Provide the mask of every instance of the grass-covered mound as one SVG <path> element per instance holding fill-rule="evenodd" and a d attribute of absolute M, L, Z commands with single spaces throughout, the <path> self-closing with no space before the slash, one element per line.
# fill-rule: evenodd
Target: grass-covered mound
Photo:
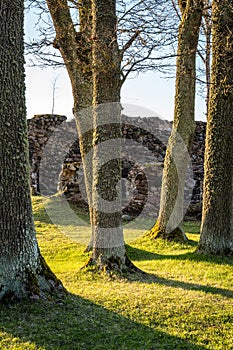
<path fill-rule="evenodd" d="M 0 349 L 5 350 L 90 350 L 139 350 L 220 349 L 233 349 L 233 262 L 231 258 L 219 258 L 195 253 L 199 235 L 199 223 L 185 224 L 184 229 L 190 241 L 185 244 L 165 242 L 159 239 L 155 241 L 139 240 L 132 242 L 128 246 L 129 255 L 134 264 L 148 274 L 133 274 L 129 279 L 113 279 L 85 270 L 80 271 L 88 257 L 88 253 L 84 253 L 85 246 L 74 242 L 58 230 L 50 221 L 45 212 L 40 198 L 36 197 L 33 202 L 38 239 L 42 253 L 49 265 L 70 293 L 63 299 L 59 299 L 48 302 L 38 301 L 1 306 L 0 310 Z M 144 234 L 143 230 L 134 231 L 132 236 L 138 237 Z M 79 226 L 79 230 L 85 229 Z"/>

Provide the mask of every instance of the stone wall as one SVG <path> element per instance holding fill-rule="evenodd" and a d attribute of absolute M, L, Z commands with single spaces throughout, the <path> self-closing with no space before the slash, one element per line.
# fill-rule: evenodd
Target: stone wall
<path fill-rule="evenodd" d="M 132 118 L 124 116 L 122 127 L 123 138 L 122 143 L 122 179 L 123 213 L 129 217 L 134 217 L 143 212 L 144 216 L 151 215 L 155 216 L 158 214 L 162 173 L 167 141 L 171 130 L 171 123 L 157 118 Z M 68 200 L 78 203 L 85 206 L 84 181 L 81 163 L 81 158 L 74 119 L 66 122 L 66 116 L 52 115 L 37 115 L 28 121 L 31 174 L 31 185 L 33 194 L 41 193 L 47 195 L 52 195 L 58 190 L 64 192 Z M 205 123 L 196 121 L 196 130 L 193 145 L 191 159 L 193 174 L 189 173 L 186 183 L 187 194 L 190 205 L 187 213 L 188 217 L 201 217 L 201 208 L 203 177 L 204 144 L 205 136 Z M 190 198 L 189 187 L 194 184 L 193 179 L 195 184 Z"/>
<path fill-rule="evenodd" d="M 40 186 L 39 171 L 40 165 L 43 155 L 43 151 L 46 144 L 52 134 L 56 129 L 60 125 L 68 119 L 64 116 L 56 115 L 47 115 L 35 115 L 32 119 L 28 119 L 28 129 L 29 151 L 29 155 L 31 170 L 30 168 L 32 194 L 40 193 Z"/>

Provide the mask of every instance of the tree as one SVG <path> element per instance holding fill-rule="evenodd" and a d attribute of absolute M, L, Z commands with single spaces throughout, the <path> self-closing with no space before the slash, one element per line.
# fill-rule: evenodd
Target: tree
<path fill-rule="evenodd" d="M 116 187 L 121 178 L 121 154 L 120 145 L 115 146 L 114 141 L 121 138 L 121 120 L 120 91 L 121 87 L 120 80 L 121 64 L 120 51 L 118 47 L 116 31 L 117 22 L 116 11 L 116 0 L 92 0 L 92 14 L 93 22 L 92 29 L 93 47 L 92 51 L 93 57 L 93 122 L 94 129 L 93 142 L 94 146 L 93 167 L 93 221 L 94 226 L 93 241 L 93 249 L 91 261 L 101 269 L 110 271 L 117 270 L 120 272 L 127 269 L 126 253 L 123 236 L 123 232 L 121 206 L 121 199 L 114 207 L 113 212 L 109 213 L 104 212 L 101 200 L 103 198 L 110 204 L 114 201 L 121 198 L 121 193 Z M 109 154 L 114 155 L 114 159 L 108 163 L 108 168 L 101 172 L 101 165 L 106 164 Z M 110 140 L 107 147 L 100 147 L 106 140 Z"/>
<path fill-rule="evenodd" d="M 233 0 L 228 0 L 224 1 L 214 0 L 212 10 L 212 20 L 213 24 L 212 31 L 213 52 L 211 82 L 209 110 L 207 122 L 206 148 L 205 155 L 204 191 L 202 221 L 201 228 L 201 236 L 198 248 L 199 252 L 215 254 L 224 254 L 233 253 L 233 150 L 233 141 L 232 137 L 233 129 L 233 71 L 232 73 L 233 61 Z"/>
<path fill-rule="evenodd" d="M 210 97 L 210 75 L 211 55 L 211 34 L 212 22 L 211 15 L 212 1 L 210 0 L 204 0 L 203 22 L 202 24 L 203 32 L 204 30 L 205 41 L 204 56 L 199 49 L 199 54 L 203 61 L 205 69 L 205 75 L 206 95 L 206 115 L 208 115 L 208 108 Z"/>
<path fill-rule="evenodd" d="M 92 61 L 91 32 L 92 28 L 91 9 L 91 0 L 79 0 L 77 4 L 79 11 L 79 29 L 77 32 L 71 15 L 69 6 L 66 0 L 56 1 L 58 0 L 47 0 L 47 5 L 51 15 L 56 34 L 56 38 L 53 41 L 53 46 L 58 49 L 62 57 L 68 73 L 71 83 L 74 102 L 74 106 L 73 110 L 75 115 L 77 115 L 76 122 L 79 139 L 80 150 L 82 158 L 88 204 L 89 204 L 90 218 L 92 224 L 92 191 L 91 187 L 92 171 L 92 167 L 87 162 L 86 154 L 92 147 L 92 133 L 91 131 L 93 127 L 91 118 L 86 119 L 78 117 L 78 112 L 92 105 L 93 82 L 92 81 Z M 89 132 L 83 132 L 89 122 Z M 89 168 L 89 172 L 85 171 Z"/>
<path fill-rule="evenodd" d="M 49 294 L 62 290 L 61 282 L 56 277 L 49 268 L 40 253 L 35 234 L 30 196 L 29 173 L 29 165 L 26 116 L 25 99 L 23 40 L 24 2 L 20 0 L 14 1 L 2 0 L 0 12 L 0 72 L 1 78 L 0 101 L 0 145 L 1 150 L 0 167 L 0 177 L 1 181 L 0 194 L 0 249 L 1 253 L 0 262 L 0 300 L 7 300 L 17 298 L 24 298 L 45 297 Z"/>
<path fill-rule="evenodd" d="M 67 0 L 46 0 L 49 12 L 48 19 L 46 16 L 47 12 L 43 0 L 29 0 L 28 2 L 39 10 L 41 18 L 43 18 L 43 26 L 40 30 L 40 40 L 27 45 L 29 51 L 43 59 L 43 64 L 47 63 L 60 64 L 60 57 L 55 52 L 50 53 L 51 42 L 55 49 L 59 51 L 68 72 L 71 82 L 74 101 L 74 112 L 76 120 L 85 179 L 86 190 L 91 224 L 93 220 L 92 205 L 92 165 L 86 156 L 92 147 L 92 142 L 93 136 L 91 131 L 93 127 L 92 118 L 90 118 L 88 111 L 86 116 L 79 112 L 92 105 L 93 86 L 92 75 L 92 65 L 93 61 L 92 52 L 92 45 L 95 41 L 92 32 L 93 21 L 91 19 L 91 0 L 65 1 Z M 120 88 L 130 73 L 138 72 L 139 70 L 144 71 L 146 66 L 151 68 L 156 66 L 160 56 L 154 58 L 155 48 L 165 46 L 167 33 L 165 29 L 162 32 L 158 24 L 162 20 L 164 24 L 164 14 L 159 20 L 155 9 L 160 7 L 159 1 L 151 1 L 146 4 L 142 1 L 132 0 L 128 2 L 118 1 L 116 13 L 118 8 L 118 18 L 113 35 L 120 37 L 121 47 L 118 52 L 118 56 L 120 68 L 120 74 L 118 74 L 117 90 L 120 96 Z M 104 93 L 108 94 L 108 88 L 106 85 Z M 84 132 L 89 124 L 89 132 Z M 50 14 L 52 19 L 53 25 L 50 24 Z M 91 249 L 92 242 L 86 250 Z M 56 36 L 54 40 L 54 28 L 56 33 Z M 44 24 L 48 22 L 48 27 Z M 169 42 L 173 42 L 173 37 Z M 130 19 L 132 15 L 134 20 Z M 166 13 L 166 20 L 168 16 Z"/>
<path fill-rule="evenodd" d="M 74 100 L 74 114 L 76 119 L 81 152 L 87 191 L 89 195 L 89 204 L 93 235 L 93 251 L 91 259 L 101 270 L 114 270 L 121 271 L 132 266 L 126 256 L 121 221 L 121 208 L 117 212 L 107 215 L 100 210 L 99 194 L 105 192 L 107 201 L 114 201 L 116 193 L 116 184 L 121 177 L 120 150 L 114 149 L 116 160 L 110 164 L 108 171 L 111 176 L 100 175 L 100 165 L 104 160 L 104 156 L 99 149 L 98 144 L 105 141 L 107 133 L 107 140 L 121 137 L 120 108 L 121 70 L 120 72 L 121 54 L 117 44 L 116 27 L 116 4 L 114 0 L 104 1 L 80 1 L 77 6 L 85 12 L 80 11 L 80 27 L 77 33 L 67 1 L 46 0 L 51 14 L 56 32 L 55 42 L 61 53 L 71 81 Z M 107 240 L 103 232 L 109 231 L 114 235 L 112 227 L 116 227 L 117 245 L 113 243 L 107 246 L 102 242 Z M 94 144 L 94 158 L 89 161 L 86 155 Z M 115 117 L 114 126 L 108 125 L 110 115 Z M 107 125 L 107 132 L 105 126 L 101 127 L 102 119 Z M 93 113 L 87 107 L 93 105 Z M 112 235 L 109 241 L 115 242 Z M 107 102 L 109 107 L 105 107 Z"/>
<path fill-rule="evenodd" d="M 54 77 L 51 83 L 52 87 L 52 108 L 51 113 L 53 116 L 55 107 L 56 92 L 57 84 L 59 76 L 58 75 Z"/>
<path fill-rule="evenodd" d="M 179 29 L 177 56 L 175 105 L 174 118 L 171 135 L 168 144 L 164 163 L 159 216 L 154 226 L 147 235 L 152 238 L 161 237 L 167 239 L 184 239 L 184 235 L 178 226 L 183 218 L 184 189 L 189 153 L 191 150 L 193 135 L 195 128 L 194 116 L 195 96 L 196 72 L 195 62 L 203 8 L 203 1 L 199 0 L 189 0 L 185 1 L 179 1 L 180 10 L 182 14 L 182 18 Z"/>

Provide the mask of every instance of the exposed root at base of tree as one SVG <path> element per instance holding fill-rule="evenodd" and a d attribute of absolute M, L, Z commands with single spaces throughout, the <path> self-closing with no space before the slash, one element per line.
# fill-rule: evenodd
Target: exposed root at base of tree
<path fill-rule="evenodd" d="M 61 282 L 50 269 L 42 256 L 40 254 L 39 259 L 38 269 L 34 272 L 26 268 L 22 274 L 13 280 L 15 281 L 10 280 L 8 284 L 0 285 L 0 302 L 5 303 L 9 303 L 25 299 L 36 300 L 51 300 L 53 297 L 60 298 L 64 296 L 67 293 Z"/>
<path fill-rule="evenodd" d="M 102 259 L 97 259 L 97 261 L 93 259 L 93 256 L 90 257 L 81 269 L 82 270 L 90 268 L 91 270 L 95 272 L 99 272 L 107 275 L 111 277 L 117 277 L 117 276 L 121 277 L 130 274 L 138 273 L 145 274 L 145 272 L 144 272 L 134 265 L 132 261 L 129 259 L 127 255 L 126 254 L 124 263 L 122 263 L 121 259 L 117 257 L 110 257 Z"/>
<path fill-rule="evenodd" d="M 144 238 L 148 238 L 152 240 L 159 238 L 172 242 L 170 241 L 179 242 L 183 243 L 188 242 L 188 238 L 187 237 L 181 228 L 178 227 L 173 230 L 170 232 L 166 232 L 166 230 L 159 227 L 159 225 L 155 224 L 153 228 L 144 236 Z"/>

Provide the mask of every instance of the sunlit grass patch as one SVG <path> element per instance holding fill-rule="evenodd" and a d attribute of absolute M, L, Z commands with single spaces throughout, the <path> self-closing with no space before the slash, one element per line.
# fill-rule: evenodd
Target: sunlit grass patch
<path fill-rule="evenodd" d="M 127 246 L 128 254 L 135 265 L 147 273 L 137 274 L 113 279 L 88 270 L 80 270 L 90 254 L 84 252 L 86 246 L 64 234 L 62 228 L 53 224 L 46 215 L 40 197 L 34 197 L 34 211 L 36 222 L 37 236 L 42 254 L 52 269 L 62 281 L 69 293 L 64 299 L 56 299 L 52 301 L 25 302 L 20 304 L 2 305 L 0 311 L 0 349 L 25 350 L 93 350 L 120 350 L 172 350 L 233 349 L 233 289 L 232 285 L 233 275 L 233 260 L 228 257 L 217 257 L 196 254 L 196 249 L 199 237 L 199 223 L 185 223 L 184 228 L 190 241 L 184 244 L 167 242 L 162 240 L 150 241 L 142 238 L 144 231 L 139 227 L 134 227 L 135 232 Z M 69 229 L 76 229 L 72 224 Z M 76 230 L 83 230 L 80 225 Z"/>

